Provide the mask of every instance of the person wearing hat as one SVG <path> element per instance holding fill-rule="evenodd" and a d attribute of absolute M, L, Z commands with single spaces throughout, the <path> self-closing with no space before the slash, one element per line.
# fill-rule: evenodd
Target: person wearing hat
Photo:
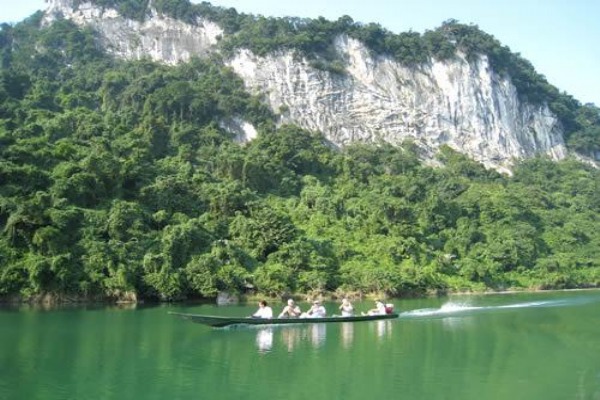
<path fill-rule="evenodd" d="M 300 316 L 301 312 L 300 308 L 296 305 L 293 299 L 287 299 L 287 304 L 279 315 L 278 318 L 296 318 Z"/>
<path fill-rule="evenodd" d="M 305 317 L 312 318 L 321 318 L 326 316 L 326 311 L 320 300 L 314 300 L 312 306 L 307 312 L 303 314 Z"/>

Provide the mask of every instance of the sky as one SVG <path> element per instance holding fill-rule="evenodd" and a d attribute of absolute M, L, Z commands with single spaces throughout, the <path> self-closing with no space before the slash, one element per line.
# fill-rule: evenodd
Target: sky
<path fill-rule="evenodd" d="M 600 0 L 377 0 L 211 0 L 212 5 L 235 8 L 240 12 L 273 16 L 317 17 L 322 16 L 332 21 L 344 15 L 349 15 L 354 21 L 366 23 L 375 22 L 395 33 L 411 30 L 419 32 L 434 29 L 449 19 L 455 19 L 462 23 L 478 25 L 482 30 L 498 39 L 501 43 L 531 62 L 537 71 L 545 76 L 550 83 L 583 103 L 593 103 L 600 107 Z M 0 22 L 18 22 L 40 9 L 45 9 L 45 0 L 0 0 Z"/>

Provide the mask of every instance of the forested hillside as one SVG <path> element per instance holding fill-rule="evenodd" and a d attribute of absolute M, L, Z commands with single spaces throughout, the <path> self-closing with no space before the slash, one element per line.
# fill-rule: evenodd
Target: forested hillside
<path fill-rule="evenodd" d="M 447 148 L 439 154 L 440 168 L 421 164 L 417 147 L 408 142 L 404 147 L 357 144 L 340 150 L 331 147 L 320 133 L 275 124 L 276 117 L 259 99 L 245 92 L 242 81 L 216 58 L 169 67 L 145 61 L 126 62 L 108 58 L 92 33 L 63 20 L 41 29 L 39 14 L 15 26 L 3 25 L 0 36 L 0 295 L 26 297 L 49 293 L 87 298 L 117 298 L 174 299 L 215 296 L 218 291 L 242 292 L 250 288 L 271 296 L 289 292 L 384 292 L 389 295 L 422 294 L 432 290 L 449 291 L 520 288 L 572 288 L 600 284 L 600 175 L 598 170 L 572 160 L 556 163 L 540 158 L 520 162 L 511 178 L 486 169 Z M 569 100 L 564 111 L 572 124 L 571 145 L 589 153 L 598 150 L 598 109 Z M 251 122 L 259 129 L 259 137 L 247 144 L 237 144 L 222 123 L 237 116 Z M 236 27 L 234 15 L 231 30 L 239 33 L 235 40 L 244 40 L 243 27 Z M 219 19 L 233 12 L 216 9 Z M 356 35 L 366 34 L 368 26 L 356 30 Z"/>

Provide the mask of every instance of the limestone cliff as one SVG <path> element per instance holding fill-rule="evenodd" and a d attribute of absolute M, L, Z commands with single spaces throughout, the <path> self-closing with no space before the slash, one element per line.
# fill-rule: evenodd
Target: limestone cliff
<path fill-rule="evenodd" d="M 566 154 L 561 125 L 546 105 L 533 105 L 521 102 L 509 77 L 500 76 L 494 72 L 484 55 L 470 62 L 460 53 L 454 60 L 441 62 L 434 59 L 418 67 L 407 67 L 385 56 L 373 56 L 359 41 L 341 35 L 336 40 L 336 49 L 345 61 L 346 73 L 340 74 L 314 69 L 308 62 L 289 51 L 273 53 L 262 58 L 243 48 L 226 61 L 242 78 L 250 91 L 262 93 L 275 112 L 281 112 L 281 122 L 291 122 L 308 129 L 321 131 L 335 144 L 342 145 L 355 141 L 383 141 L 398 143 L 410 138 L 431 154 L 441 145 L 446 144 L 491 167 L 501 170 L 510 167 L 513 160 L 544 153 L 554 159 L 563 158 Z M 101 9 L 87 2 L 74 7 L 73 0 L 48 0 L 45 24 L 62 17 L 81 25 L 90 25 L 98 31 L 107 49 L 119 57 L 131 59 L 148 56 L 155 60 L 171 64 L 188 60 L 192 55 L 204 56 L 218 50 L 216 45 L 224 30 L 211 21 L 199 19 L 194 26 L 160 15 L 151 8 L 144 22 L 125 19 L 114 10 Z"/>
<path fill-rule="evenodd" d="M 150 8 L 148 17 L 143 23 L 124 18 L 114 9 L 106 9 L 100 8 L 90 3 L 84 3 L 74 6 L 74 0 L 46 0 L 47 8 L 43 22 L 47 24 L 58 18 L 66 18 L 80 25 L 88 25 L 93 27 L 101 34 L 101 38 L 107 50 L 119 57 L 130 59 L 149 57 L 154 60 L 172 64 L 188 60 L 193 56 L 204 56 L 209 54 L 217 41 L 217 37 L 222 34 L 222 30 L 215 24 L 206 20 L 201 20 L 194 26 L 158 14 L 154 9 Z"/>

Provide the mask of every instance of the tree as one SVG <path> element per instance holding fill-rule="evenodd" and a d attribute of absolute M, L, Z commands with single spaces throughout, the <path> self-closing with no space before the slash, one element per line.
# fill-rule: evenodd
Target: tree
<path fill-rule="evenodd" d="M 267 207 L 259 207 L 258 204 L 251 208 L 248 216 L 238 213 L 230 225 L 230 231 L 233 239 L 249 252 L 252 256 L 264 261 L 268 255 L 276 251 L 284 244 L 292 241 L 297 233 L 295 228 L 288 216 Z"/>

